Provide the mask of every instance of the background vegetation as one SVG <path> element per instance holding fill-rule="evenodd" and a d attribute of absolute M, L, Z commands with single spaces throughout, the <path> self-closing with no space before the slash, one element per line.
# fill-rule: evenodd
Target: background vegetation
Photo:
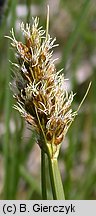
<path fill-rule="evenodd" d="M 80 111 L 78 116 L 71 127 L 62 146 L 59 158 L 59 163 L 65 190 L 66 199 L 96 199 L 96 0 L 77 0 L 79 1 L 71 0 L 27 0 L 25 1 L 21 0 L 7 0 L 3 1 L 0 1 L 0 199 L 41 199 L 40 182 L 40 151 L 38 146 L 35 141 L 35 135 L 22 119 L 18 113 L 12 107 L 15 102 L 9 87 L 9 83 L 12 79 L 12 72 L 9 58 L 13 63 L 15 59 L 10 45 L 10 41 L 3 36 L 5 35 L 9 35 L 12 27 L 15 29 L 16 38 L 21 39 L 21 36 L 19 30 L 19 23 L 22 21 L 27 22 L 31 22 L 31 16 L 40 16 L 40 25 L 45 26 L 47 9 L 47 3 L 50 7 L 50 33 L 52 37 L 56 36 L 57 42 L 61 45 L 57 48 L 55 48 L 54 57 L 59 59 L 57 62 L 57 69 L 65 68 L 64 69 L 65 78 L 69 78 L 66 84 L 69 90 L 73 90 L 76 94 L 73 105 L 73 109 L 76 109 L 84 95 L 90 81 L 92 81 L 92 86 L 87 98 Z M 50 183 L 49 186 L 49 199 L 51 199 L 50 190 Z"/>

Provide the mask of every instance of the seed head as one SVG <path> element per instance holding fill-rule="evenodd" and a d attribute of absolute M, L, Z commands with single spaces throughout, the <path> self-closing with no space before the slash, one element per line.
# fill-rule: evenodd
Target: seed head
<path fill-rule="evenodd" d="M 13 87 L 15 86 L 15 91 L 14 96 L 17 101 L 17 105 L 14 106 L 21 114 L 30 125 L 35 128 L 40 137 L 42 137 L 42 133 L 48 145 L 52 145 L 56 146 L 60 145 L 70 125 L 73 120 L 76 113 L 72 111 L 71 106 L 74 96 L 72 91 L 69 95 L 64 86 L 65 80 L 64 75 L 59 72 L 56 72 L 56 68 L 54 62 L 55 62 L 52 58 L 53 51 L 53 47 L 58 46 L 55 44 L 56 38 L 52 39 L 48 33 L 41 28 L 43 27 L 38 27 L 39 23 L 39 18 L 32 19 L 32 25 L 28 24 L 28 22 L 25 26 L 22 22 L 21 25 L 21 31 L 24 36 L 24 43 L 18 41 L 15 37 L 13 29 L 11 33 L 12 35 L 12 41 L 11 45 L 15 48 L 16 52 L 17 62 L 12 64 L 15 66 L 14 73 L 15 75 Z"/>

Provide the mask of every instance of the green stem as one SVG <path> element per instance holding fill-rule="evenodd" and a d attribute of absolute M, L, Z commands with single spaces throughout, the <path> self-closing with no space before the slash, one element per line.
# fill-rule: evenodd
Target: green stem
<path fill-rule="evenodd" d="M 10 137 L 9 123 L 10 115 L 10 106 L 9 106 L 11 103 L 10 95 L 9 92 L 8 88 L 6 93 L 5 108 L 5 114 L 6 112 L 5 119 L 5 126 L 6 130 L 4 138 L 3 153 L 4 151 L 4 167 L 5 171 L 4 182 L 4 199 L 9 199 L 10 193 L 9 195 L 9 191 L 10 175 L 10 159 L 9 155 L 10 149 L 10 141 L 9 143 Z M 9 79 L 10 73 L 7 74 L 7 79 L 6 83 L 8 83 Z M 8 70 L 7 72 L 9 72 Z M 6 85 L 7 87 L 7 84 Z"/>
<path fill-rule="evenodd" d="M 41 151 L 41 184 L 42 194 L 42 198 L 43 200 L 47 200 L 47 196 L 46 183 L 46 174 L 45 170 L 46 172 L 45 159 L 45 153 L 42 149 Z"/>
<path fill-rule="evenodd" d="M 54 159 L 55 158 L 50 158 L 50 156 L 48 157 L 49 161 L 49 171 L 51 184 L 53 196 L 54 201 L 55 200 L 65 200 L 64 191 L 61 178 L 59 169 L 58 164 L 58 162 L 56 158 Z"/>
<path fill-rule="evenodd" d="M 48 156 L 49 162 L 49 169 L 50 177 L 51 185 L 52 189 L 53 197 L 55 200 L 65 200 L 64 192 L 62 183 L 60 174 L 58 166 L 57 158 L 55 157 L 56 158 L 51 157 L 51 153 L 53 156 L 53 145 L 50 152 L 50 150 L 48 145 L 47 144 L 46 138 L 41 124 L 38 114 L 36 107 L 35 108 L 35 109 L 38 121 L 43 135 L 44 140 L 46 147 L 46 152 Z M 46 182 L 45 177 L 45 161 L 44 157 L 43 159 L 44 155 L 42 155 L 42 158 L 43 162 L 41 166 L 42 168 L 42 181 L 43 181 L 42 185 L 42 189 Z M 44 192 L 44 198 L 45 196 L 45 191 L 42 191 L 42 195 Z M 56 151 L 57 153 L 58 156 L 58 151 Z M 44 154 L 46 153 L 42 153 Z"/>
<path fill-rule="evenodd" d="M 88 9 L 90 5 L 90 0 L 85 0 L 82 6 L 82 8 L 80 12 L 80 16 L 78 18 L 75 29 L 74 30 L 70 36 L 70 37 L 67 43 L 66 44 L 65 49 L 64 47 L 64 52 L 62 58 L 63 62 L 62 60 L 61 64 L 63 67 L 64 68 L 65 68 L 67 60 L 69 56 L 69 54 L 70 54 L 75 42 L 76 42 L 77 39 L 79 35 L 82 31 L 82 30 L 84 27 L 84 22 L 86 19 L 86 17 L 88 13 Z"/>
<path fill-rule="evenodd" d="M 11 167 L 10 176 L 11 174 L 10 183 L 10 199 L 14 199 L 15 201 L 16 197 L 18 188 L 19 178 L 20 176 L 19 167 L 21 163 L 21 159 L 20 155 L 22 154 L 21 145 L 22 127 L 20 130 L 16 129 L 16 134 L 14 134 L 14 142 L 12 147 L 11 160 Z"/>
<path fill-rule="evenodd" d="M 5 169 L 4 184 L 4 199 L 11 199 L 10 187 L 11 177 L 11 168 L 12 160 L 11 162 L 12 156 L 12 154 L 10 146 L 11 146 L 10 139 L 10 130 L 9 125 L 11 114 L 12 101 L 11 101 L 9 85 L 11 74 L 11 70 L 9 68 L 9 62 L 6 68 L 7 70 L 6 76 L 6 80 L 5 95 L 5 126 L 6 132 L 5 130 L 4 145 L 4 164 L 5 168 L 3 169 Z M 9 1 L 10 4 L 11 18 L 10 28 L 14 26 L 15 24 L 16 12 L 16 8 L 17 0 L 15 2 L 11 1 Z M 9 48 L 9 42 L 8 44 L 8 59 L 10 59 L 12 58 L 12 54 L 10 49 Z M 13 185 L 13 182 L 12 183 Z"/>

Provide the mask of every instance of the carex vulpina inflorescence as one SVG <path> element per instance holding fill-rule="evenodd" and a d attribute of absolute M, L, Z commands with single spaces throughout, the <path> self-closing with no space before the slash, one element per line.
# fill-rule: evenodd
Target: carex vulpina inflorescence
<path fill-rule="evenodd" d="M 49 33 L 43 30 L 42 27 L 38 27 L 39 23 L 39 18 L 32 18 L 32 25 L 28 24 L 28 22 L 25 26 L 22 22 L 21 25 L 21 31 L 24 37 L 24 43 L 17 41 L 16 37 L 15 37 L 13 29 L 11 30 L 12 37 L 9 37 L 12 41 L 11 45 L 15 48 L 16 53 L 17 61 L 16 63 L 11 63 L 15 66 L 14 73 L 15 74 L 14 81 L 14 85 L 15 91 L 14 96 L 18 103 L 14 106 L 21 114 L 30 125 L 36 130 L 39 135 L 39 144 L 43 149 L 45 144 L 40 143 L 40 137 L 43 136 L 48 146 L 55 146 L 55 147 L 60 145 L 76 113 L 72 111 L 71 106 L 74 96 L 72 91 L 69 95 L 64 86 L 65 81 L 64 76 L 61 72 L 62 71 L 56 72 L 55 61 L 52 57 L 53 49 L 57 44 L 55 45 L 56 38 L 52 39 L 49 34 Z"/>

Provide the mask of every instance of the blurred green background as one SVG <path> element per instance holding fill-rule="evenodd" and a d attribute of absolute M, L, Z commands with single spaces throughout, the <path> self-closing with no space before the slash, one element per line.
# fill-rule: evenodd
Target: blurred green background
<path fill-rule="evenodd" d="M 9 83 L 12 79 L 12 68 L 9 61 L 15 62 L 16 60 L 10 45 L 10 41 L 3 36 L 10 35 L 10 31 L 13 26 L 15 30 L 16 39 L 20 40 L 21 36 L 19 31 L 20 27 L 19 23 L 23 22 L 31 22 L 31 16 L 40 16 L 40 23 L 45 29 L 46 25 L 47 3 L 50 7 L 50 26 L 49 31 L 52 37 L 56 36 L 59 47 L 55 49 L 53 58 L 58 58 L 56 65 L 57 69 L 65 68 L 64 69 L 65 78 L 70 79 L 66 83 L 68 91 L 73 90 L 76 94 L 73 104 L 73 109 L 77 109 L 77 108 L 85 93 L 90 81 L 92 81 L 92 85 L 89 93 L 79 113 L 71 127 L 62 145 L 59 158 L 59 164 L 65 191 L 66 199 L 96 199 L 96 0 L 50 0 L 4 0 L 0 0 L 0 199 L 41 199 L 40 178 L 40 151 L 35 139 L 35 135 L 21 117 L 17 111 L 13 109 L 13 105 L 15 102 L 9 87 Z M 48 180 L 48 191 L 49 189 L 48 197 L 51 199 L 49 179 Z"/>

